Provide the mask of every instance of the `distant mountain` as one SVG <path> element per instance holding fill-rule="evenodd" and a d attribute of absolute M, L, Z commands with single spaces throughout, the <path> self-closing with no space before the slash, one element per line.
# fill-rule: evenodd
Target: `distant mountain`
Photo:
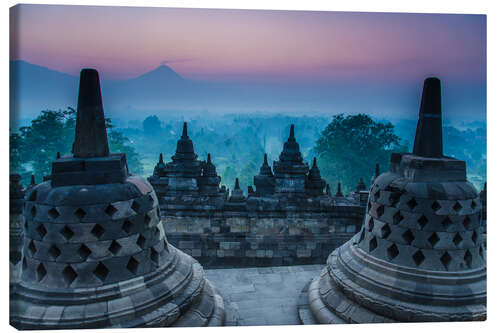
<path fill-rule="evenodd" d="M 51 109 L 61 109 L 67 106 L 75 106 L 76 102 L 75 98 L 75 94 L 78 87 L 78 78 L 74 76 L 25 62 L 26 61 L 10 61 L 10 107 L 11 125 L 16 122 L 17 116 L 28 117 L 38 113 L 42 110 Z"/>

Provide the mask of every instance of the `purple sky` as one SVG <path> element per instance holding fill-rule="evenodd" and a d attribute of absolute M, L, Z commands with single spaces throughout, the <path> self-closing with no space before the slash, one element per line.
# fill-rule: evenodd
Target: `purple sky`
<path fill-rule="evenodd" d="M 183 77 L 208 81 L 332 84 L 361 82 L 365 85 L 394 87 L 404 84 L 421 84 L 426 76 L 438 76 L 452 86 L 474 90 L 476 95 L 485 96 L 486 74 L 486 15 L 357 13 L 337 12 L 228 10 L 121 7 L 20 5 L 11 12 L 17 16 L 19 34 L 11 38 L 18 43 L 11 50 L 11 60 L 21 60 L 76 75 L 83 66 L 99 68 L 102 79 L 118 79 L 135 77 L 165 62 Z M 485 97 L 480 103 L 476 102 L 485 115 Z"/>

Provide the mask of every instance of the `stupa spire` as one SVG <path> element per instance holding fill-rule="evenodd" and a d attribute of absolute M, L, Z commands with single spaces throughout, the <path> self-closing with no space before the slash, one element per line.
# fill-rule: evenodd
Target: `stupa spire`
<path fill-rule="evenodd" d="M 336 197 L 343 197 L 343 195 L 341 189 L 341 184 L 339 181 L 337 185 L 337 190 Z"/>
<path fill-rule="evenodd" d="M 207 164 L 211 164 L 211 155 L 212 154 L 208 153 L 207 158 Z"/>
<path fill-rule="evenodd" d="M 294 124 L 291 124 L 290 129 L 289 137 L 288 141 L 295 141 L 294 130 Z"/>
<path fill-rule="evenodd" d="M 234 190 L 240 190 L 239 180 L 237 177 L 235 180 Z"/>
<path fill-rule="evenodd" d="M 185 122 L 184 121 L 183 126 L 182 138 L 188 138 L 187 126 L 187 122 Z"/>
<path fill-rule="evenodd" d="M 163 155 L 164 154 L 160 153 L 159 158 L 159 163 L 164 163 L 163 159 Z"/>
<path fill-rule="evenodd" d="M 109 149 L 101 93 L 99 77 L 98 72 L 94 69 L 83 69 L 80 73 L 80 80 L 78 101 L 76 125 L 75 136 L 75 140 L 73 144 L 72 152 L 74 157 L 84 158 L 93 157 L 102 157 L 110 155 Z"/>
<path fill-rule="evenodd" d="M 32 186 L 36 185 L 35 181 L 35 177 L 34 174 L 31 174 L 30 185 Z"/>
<path fill-rule="evenodd" d="M 264 160 L 263 165 L 264 165 L 268 166 L 267 153 L 265 153 L 264 156 Z"/>
<path fill-rule="evenodd" d="M 443 156 L 442 139 L 442 121 L 441 98 L 441 88 L 440 79 L 432 77 L 426 79 L 424 83 L 419 114 L 419 118 L 416 131 L 413 150 L 413 154 L 418 156 L 438 158 Z"/>

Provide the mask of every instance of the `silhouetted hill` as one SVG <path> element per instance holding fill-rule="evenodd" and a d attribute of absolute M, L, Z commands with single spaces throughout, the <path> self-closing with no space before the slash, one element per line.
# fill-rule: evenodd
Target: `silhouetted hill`
<path fill-rule="evenodd" d="M 34 114 L 38 114 L 41 110 L 50 109 L 58 109 L 75 105 L 75 96 L 78 86 L 78 77 L 60 72 L 18 60 L 20 61 L 10 61 L 10 115 L 13 120 L 21 109 L 23 117 Z"/>

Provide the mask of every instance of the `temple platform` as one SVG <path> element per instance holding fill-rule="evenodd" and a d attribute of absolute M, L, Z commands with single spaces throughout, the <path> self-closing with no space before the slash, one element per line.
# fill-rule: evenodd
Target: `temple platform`
<path fill-rule="evenodd" d="M 320 274 L 325 264 L 318 265 L 308 265 L 242 268 L 218 269 L 209 269 L 205 270 L 207 278 L 221 294 L 225 302 L 224 306 L 226 313 L 226 326 L 248 326 L 271 325 L 300 325 L 297 309 L 297 303 L 303 287 L 314 277 Z"/>

